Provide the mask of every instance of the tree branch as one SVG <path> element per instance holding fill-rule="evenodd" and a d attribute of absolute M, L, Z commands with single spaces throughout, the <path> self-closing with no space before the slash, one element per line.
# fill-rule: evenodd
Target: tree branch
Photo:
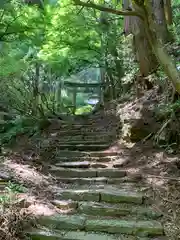
<path fill-rule="evenodd" d="M 144 19 L 143 15 L 142 15 L 139 13 L 135 11 L 129 11 L 119 10 L 107 7 L 101 5 L 95 4 L 91 2 L 84 2 L 80 0 L 73 0 L 75 5 L 83 6 L 84 7 L 91 8 L 106 12 L 111 13 L 116 15 L 131 16 L 137 16 L 141 18 L 142 19 Z"/>

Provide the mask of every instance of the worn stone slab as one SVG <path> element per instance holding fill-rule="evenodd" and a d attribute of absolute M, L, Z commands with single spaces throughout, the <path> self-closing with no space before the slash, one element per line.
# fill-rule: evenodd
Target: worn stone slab
<path fill-rule="evenodd" d="M 62 136 L 60 132 L 60 135 L 58 132 L 58 136 L 63 139 L 61 140 L 68 141 L 83 141 L 83 140 L 91 142 L 94 141 L 99 141 L 97 142 L 103 141 L 101 142 L 105 141 L 104 142 L 110 141 L 113 137 L 114 136 L 110 136 L 99 134 L 98 135 L 96 134 L 88 135 L 90 134 L 83 134 L 83 133 L 80 135 L 75 135 L 71 133 L 71 135 L 67 134 Z"/>
<path fill-rule="evenodd" d="M 117 178 L 107 178 L 107 183 L 109 184 L 118 185 L 122 183 L 126 183 L 124 182 L 129 183 L 135 183 L 138 181 L 136 179 L 132 179 L 126 176 L 125 177 Z"/>
<path fill-rule="evenodd" d="M 148 207 L 144 207 L 131 204 L 112 204 L 92 202 L 79 202 L 77 211 L 84 214 L 99 216 L 112 216 L 116 217 L 125 216 L 136 216 L 141 217 L 143 216 L 152 219 L 156 219 L 163 215 L 153 210 L 152 208 Z"/>
<path fill-rule="evenodd" d="M 42 216 L 38 219 L 38 223 L 43 226 L 55 229 L 62 230 L 83 230 L 85 226 L 86 218 L 82 216 L 70 215 L 62 215 L 56 214 L 58 215 L 48 216 Z"/>
<path fill-rule="evenodd" d="M 107 164 L 99 162 L 98 162 L 93 163 L 92 161 L 91 166 L 93 168 L 107 168 Z"/>
<path fill-rule="evenodd" d="M 61 140 L 63 140 L 62 142 L 60 141 L 58 142 L 60 147 L 62 147 L 60 146 L 65 144 L 65 143 L 69 145 L 83 145 L 81 146 L 88 145 L 95 145 L 99 146 L 104 145 L 108 145 L 107 141 L 101 140 L 99 141 L 95 140 L 97 141 L 92 140 L 88 141 L 90 140 L 69 140 L 65 142 L 64 143 L 64 139 Z"/>
<path fill-rule="evenodd" d="M 58 176 L 67 177 L 78 177 L 76 178 L 80 177 L 84 178 L 97 177 L 101 177 L 116 178 L 120 178 L 126 176 L 126 171 L 124 170 L 104 168 L 84 169 L 78 169 L 61 167 L 51 166 L 50 171 Z"/>
<path fill-rule="evenodd" d="M 126 172 L 125 170 L 113 169 L 114 168 L 110 169 L 104 168 L 106 169 L 97 169 L 97 177 L 103 177 L 114 178 L 118 178 L 126 176 Z"/>
<path fill-rule="evenodd" d="M 80 136 L 84 135 L 87 136 L 97 136 L 97 134 L 102 136 L 106 136 L 107 138 L 107 134 L 109 136 L 114 136 L 115 134 L 115 132 L 95 131 L 97 132 L 88 131 L 84 131 L 83 133 L 82 131 Z M 72 129 L 72 130 L 68 132 L 67 130 L 60 130 L 59 132 L 60 136 L 63 135 L 67 135 L 72 134 L 73 136 L 76 135 L 74 136 L 78 135 L 77 136 L 80 134 L 79 130 L 75 129 Z"/>
<path fill-rule="evenodd" d="M 59 145 L 59 149 L 65 149 L 74 150 L 89 151 L 87 150 L 92 151 L 96 151 L 106 149 L 109 147 L 109 144 L 91 144 L 87 143 L 86 145 L 86 143 L 82 144 L 71 144 L 67 143 L 69 144 L 61 144 Z"/>
<path fill-rule="evenodd" d="M 127 203 L 131 203 L 142 204 L 143 202 L 143 198 L 142 194 L 135 192 L 131 191 L 121 190 L 117 188 L 111 188 L 113 189 L 108 188 L 110 189 L 104 189 L 100 191 L 101 199 L 101 201 L 112 203 L 123 203 L 121 202 Z"/>
<path fill-rule="evenodd" d="M 97 203 L 100 199 L 100 196 L 98 188 L 97 190 L 90 190 L 86 189 L 84 190 L 65 190 L 58 194 L 59 199 L 66 200 L 71 199 L 77 201 L 97 201 Z"/>
<path fill-rule="evenodd" d="M 99 185 L 95 186 L 90 189 L 71 189 L 61 190 L 57 195 L 58 199 L 62 200 L 66 200 L 71 199 L 77 201 L 94 201 L 98 202 L 98 201 L 110 203 L 131 203 L 142 204 L 143 202 L 143 195 L 137 192 L 130 191 L 126 190 L 121 190 L 121 189 L 110 186 L 104 186 Z M 123 189 L 123 184 L 122 187 Z"/>
<path fill-rule="evenodd" d="M 117 150 L 115 153 L 115 151 L 111 151 L 107 150 L 108 151 L 100 151 L 94 152 L 90 152 L 89 155 L 93 157 L 111 157 L 119 155 L 118 154 Z"/>
<path fill-rule="evenodd" d="M 102 164 L 106 163 L 111 161 L 113 157 L 109 156 L 105 157 L 93 157 L 87 156 L 82 154 L 83 152 L 75 152 L 74 156 L 72 152 L 72 155 L 68 155 L 64 156 L 59 155 L 55 157 L 56 161 L 61 163 L 64 162 L 72 162 L 81 161 L 96 162 L 100 164 L 102 161 Z M 79 153 L 79 157 L 78 154 Z"/>
<path fill-rule="evenodd" d="M 98 233 L 89 233 L 82 231 L 67 231 L 69 232 L 61 231 L 52 231 L 37 229 L 33 229 L 32 231 L 28 233 L 32 240 L 168 240 L 164 238 L 158 238 L 154 239 L 137 237 L 131 236 L 119 235 L 113 235 L 102 233 L 96 234 Z"/>
<path fill-rule="evenodd" d="M 58 177 L 55 179 L 59 181 L 57 182 L 68 183 L 77 183 L 81 185 L 86 184 L 93 184 L 93 183 L 97 184 L 101 184 L 103 183 L 117 185 L 124 183 L 136 183 L 137 181 L 133 179 L 125 177 L 117 178 L 112 178 L 101 177 L 85 178 L 78 178 L 62 177 Z"/>
<path fill-rule="evenodd" d="M 80 177 L 84 178 L 97 177 L 97 173 L 96 169 L 73 169 L 63 168 L 52 166 L 50 169 L 50 171 L 58 176 L 65 177 L 69 177 L 80 178 Z"/>
<path fill-rule="evenodd" d="M 159 222 L 155 221 L 132 221 L 118 220 L 106 219 L 108 220 L 97 219 L 93 219 L 91 220 L 87 220 L 85 224 L 85 229 L 88 231 L 104 232 L 111 233 L 120 233 L 129 235 L 146 236 L 159 236 L 164 234 L 163 228 L 161 224 Z"/>
<path fill-rule="evenodd" d="M 57 167 L 72 168 L 89 168 L 90 166 L 90 162 L 88 161 L 77 161 L 75 162 L 61 162 L 56 164 Z"/>
<path fill-rule="evenodd" d="M 67 184 L 70 183 L 74 183 L 82 185 L 85 184 L 98 184 L 107 183 L 107 178 L 103 177 L 91 178 L 65 178 L 59 177 L 57 178 L 58 182 L 67 183 Z"/>

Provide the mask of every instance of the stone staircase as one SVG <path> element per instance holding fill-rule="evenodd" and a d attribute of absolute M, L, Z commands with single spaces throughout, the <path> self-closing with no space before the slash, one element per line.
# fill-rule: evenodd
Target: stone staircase
<path fill-rule="evenodd" d="M 50 166 L 49 171 L 52 175 L 56 177 L 58 185 L 52 189 L 55 197 L 52 202 L 55 206 L 59 208 L 61 213 L 51 216 L 41 216 L 38 220 L 38 229 L 33 229 L 29 234 L 32 240 L 127 240 L 163 240 L 167 239 L 164 235 L 164 229 L 161 223 L 161 214 L 153 209 L 153 208 L 143 192 L 143 184 L 140 180 L 140 176 L 138 177 L 131 176 L 122 166 L 122 162 L 119 158 L 118 153 L 108 150 L 110 145 L 113 143 L 116 132 L 108 129 L 101 128 L 101 125 L 96 126 L 92 124 L 80 125 L 76 124 L 69 126 L 62 126 L 62 129 L 58 132 L 57 139 L 59 148 L 54 157 L 54 163 Z"/>

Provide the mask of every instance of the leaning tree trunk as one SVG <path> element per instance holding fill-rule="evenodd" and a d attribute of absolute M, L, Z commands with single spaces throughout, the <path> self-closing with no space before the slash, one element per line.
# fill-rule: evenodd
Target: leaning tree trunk
<path fill-rule="evenodd" d="M 164 44 L 159 40 L 156 29 L 157 29 L 156 24 L 154 21 L 153 17 L 152 19 L 153 10 L 152 6 L 149 2 L 149 0 L 146 0 L 146 9 L 144 6 L 140 8 L 139 6 L 135 5 L 137 11 L 139 11 L 143 12 L 144 25 L 145 27 L 147 37 L 150 44 L 153 50 L 153 51 L 157 58 L 160 64 L 164 69 L 164 71 L 167 75 L 172 83 L 176 91 L 180 94 L 180 75 L 176 68 L 176 67 L 173 60 L 164 47 Z"/>

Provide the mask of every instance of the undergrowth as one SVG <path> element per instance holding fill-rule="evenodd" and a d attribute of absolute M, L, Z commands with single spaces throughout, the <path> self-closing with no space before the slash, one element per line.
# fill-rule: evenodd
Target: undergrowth
<path fill-rule="evenodd" d="M 15 204 L 12 204 L 5 208 L 4 209 L 3 213 L 1 213 L 0 218 L 0 240 L 25 240 L 26 238 L 26 236 L 24 232 L 24 229 L 26 229 L 31 221 L 32 220 L 30 215 L 25 211 L 25 209 L 20 206 L 20 207 Z"/>
<path fill-rule="evenodd" d="M 161 128 L 157 132 L 154 137 L 154 142 L 159 146 L 166 149 L 169 153 L 173 153 L 173 152 L 177 151 L 177 147 L 179 146 L 180 142 L 180 137 L 179 133 L 180 125 L 179 121 L 180 117 L 180 101 L 179 99 L 172 103 L 166 103 L 159 104 L 159 106 L 155 109 L 155 113 L 156 121 L 162 122 L 161 123 Z"/>
<path fill-rule="evenodd" d="M 20 193 L 26 192 L 26 188 L 20 184 L 15 183 L 11 182 L 8 182 L 7 186 L 5 187 L 6 193 L 0 197 L 0 212 L 1 210 L 0 219 L 0 240 L 25 240 L 26 238 L 24 231 L 29 225 L 30 224 L 32 219 L 30 215 L 26 212 L 25 203 L 24 199 L 18 199 L 17 194 Z"/>
<path fill-rule="evenodd" d="M 47 127 L 50 123 L 47 119 L 39 119 L 31 117 L 28 118 L 22 117 L 21 118 L 9 121 L 8 121 L 0 127 L 0 137 L 1 145 L 13 143 L 17 136 L 24 135 L 26 135 L 30 137 L 41 132 L 41 130 L 42 130 Z"/>

